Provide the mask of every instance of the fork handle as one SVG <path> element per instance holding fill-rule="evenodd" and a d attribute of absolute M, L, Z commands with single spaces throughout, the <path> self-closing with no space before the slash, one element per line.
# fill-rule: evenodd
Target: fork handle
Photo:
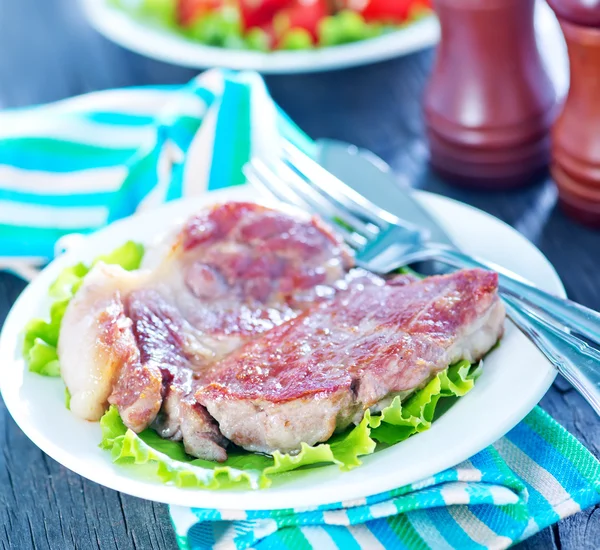
<path fill-rule="evenodd" d="M 592 407 L 599 416 L 600 414 L 600 353 L 586 343 L 570 334 L 563 328 L 558 328 L 530 310 L 523 309 L 517 299 L 509 296 L 504 296 L 508 315 L 521 331 L 534 343 L 565 378 L 573 385 Z"/>
<path fill-rule="evenodd" d="M 600 313 L 570 300 L 555 296 L 533 286 L 524 279 L 499 266 L 490 263 L 479 261 L 468 255 L 454 249 L 443 247 L 426 248 L 430 259 L 436 259 L 459 268 L 472 268 L 476 267 L 495 270 L 499 275 L 499 285 L 502 292 L 554 319 L 569 329 L 595 343 L 600 345 Z"/>

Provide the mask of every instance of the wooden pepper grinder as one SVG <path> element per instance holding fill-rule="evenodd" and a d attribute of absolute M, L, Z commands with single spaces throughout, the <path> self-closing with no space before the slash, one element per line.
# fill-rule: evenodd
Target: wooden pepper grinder
<path fill-rule="evenodd" d="M 567 44 L 570 61 L 570 88 L 561 113 L 552 131 L 552 174 L 558 187 L 560 202 L 567 213 L 585 223 L 600 227 L 600 0 L 548 0 L 559 19 Z"/>
<path fill-rule="evenodd" d="M 545 70 L 537 48 L 534 27 L 534 0 L 435 0 L 434 4 L 440 20 L 442 36 L 432 76 L 425 94 L 424 107 L 432 165 L 438 172 L 460 185 L 492 189 L 504 189 L 533 183 L 538 175 L 546 171 L 550 155 L 549 129 L 553 121 L 556 96 L 553 86 Z"/>

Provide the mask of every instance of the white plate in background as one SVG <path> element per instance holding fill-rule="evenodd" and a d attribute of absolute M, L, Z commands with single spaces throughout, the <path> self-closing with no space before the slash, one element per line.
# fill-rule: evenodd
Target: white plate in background
<path fill-rule="evenodd" d="M 126 48 L 149 57 L 178 65 L 195 68 L 221 67 L 242 70 L 254 70 L 267 74 L 315 72 L 357 66 L 402 56 L 433 46 L 439 41 L 440 32 L 437 18 L 432 16 L 380 37 L 349 44 L 310 50 L 266 52 L 228 49 L 204 45 L 179 34 L 144 22 L 111 5 L 108 0 L 81 0 L 86 14 L 92 25 L 109 39 Z M 538 33 L 542 38 L 543 49 L 551 48 L 548 57 L 554 63 L 565 58 L 563 41 L 555 18 L 545 2 L 540 2 L 536 22 Z"/>

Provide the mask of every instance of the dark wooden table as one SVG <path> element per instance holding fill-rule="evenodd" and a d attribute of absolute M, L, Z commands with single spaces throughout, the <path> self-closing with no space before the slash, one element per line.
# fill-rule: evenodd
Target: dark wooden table
<path fill-rule="evenodd" d="M 600 310 L 600 291 L 598 282 L 600 233 L 583 228 L 566 218 L 556 206 L 556 194 L 551 180 L 518 192 L 491 194 L 469 192 L 450 187 L 429 172 L 419 102 L 434 54 L 428 51 L 411 56 L 367 67 L 325 74 L 267 77 L 272 96 L 310 136 L 338 138 L 371 149 L 391 164 L 401 178 L 413 185 L 467 202 L 508 222 L 540 247 L 557 269 L 572 299 Z M 134 498 L 96 485 L 65 469 L 36 448 L 13 422 L 0 399 L 0 547 L 18 550 L 38 549 L 176 549 L 176 545 L 166 506 Z M 148 60 L 111 44 L 88 26 L 75 0 L 0 0 L 0 108 L 47 102 L 95 90 L 134 85 L 187 82 L 196 72 Z M 600 421 L 581 397 L 560 378 L 540 404 L 596 455 L 600 456 Z M 521 549 L 597 549 L 600 545 L 600 507 L 583 511 L 546 530 L 521 545 Z M 0 323 L 25 284 L 7 274 L 0 274 Z"/>

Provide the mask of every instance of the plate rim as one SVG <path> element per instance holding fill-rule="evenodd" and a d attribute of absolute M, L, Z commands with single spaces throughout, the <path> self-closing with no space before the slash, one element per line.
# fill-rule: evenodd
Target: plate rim
<path fill-rule="evenodd" d="M 0 376 L 0 391 L 10 414 L 29 439 L 44 452 L 79 475 L 107 487 L 142 498 L 182 506 L 206 506 L 208 501 L 218 501 L 218 505 L 208 507 L 233 510 L 246 509 L 278 509 L 291 507 L 289 502 L 280 502 L 277 506 L 273 501 L 273 495 L 270 489 L 258 490 L 213 491 L 202 489 L 194 490 L 171 487 L 151 481 L 136 479 L 126 473 L 126 469 L 111 463 L 117 474 L 108 480 L 100 479 L 81 466 L 82 458 L 62 448 L 47 444 L 39 429 L 15 416 L 17 396 L 6 395 L 6 377 Z M 527 243 L 539 253 L 553 280 L 547 282 L 561 295 L 565 295 L 564 288 L 556 271 L 548 260 L 539 250 L 514 228 L 481 210 L 456 200 L 423 191 L 416 191 L 416 196 L 428 206 L 428 201 L 440 204 L 450 202 L 472 211 L 476 211 L 502 225 L 518 239 Z M 540 381 L 536 392 L 530 395 L 526 406 L 522 406 L 517 413 L 513 411 L 511 419 L 505 419 L 502 429 L 504 434 L 524 418 L 534 407 L 551 385 L 557 372 L 548 364 L 543 380 Z M 305 498 L 298 506 L 311 506 L 328 504 L 337 501 L 364 497 L 391 489 L 400 484 L 387 482 L 387 487 L 381 487 L 381 482 L 372 484 L 367 493 L 363 490 L 360 496 L 347 490 L 342 499 L 337 493 L 335 497 L 316 502 Z M 14 358 L 15 349 L 7 344 L 6 327 L 11 325 L 14 312 L 18 310 L 24 292 L 14 304 L 6 319 L 0 338 L 0 359 Z M 193 202 L 195 208 L 222 200 L 236 200 L 235 193 L 231 198 L 232 188 L 205 194 Z M 501 436 L 484 438 L 484 444 L 477 443 L 478 451 L 465 453 L 453 451 L 453 462 L 419 477 L 426 477 L 458 463 L 483 449 Z M 130 223 L 132 218 L 156 213 L 156 209 L 119 220 L 96 233 L 101 233 L 108 228 Z M 71 263 L 77 256 L 75 251 L 64 255 L 61 263 Z M 161 206 L 166 211 L 172 209 L 175 213 L 181 200 Z M 285 501 L 285 485 L 280 493 L 276 494 L 277 501 Z M 256 505 L 234 504 L 241 501 L 248 502 L 256 499 L 260 502 Z M 9 361 L 3 360 L 0 364 L 0 374 L 3 368 L 8 368 Z M 43 272 L 59 264 L 52 262 Z M 158 489 L 159 496 L 152 496 L 152 490 Z M 175 491 L 159 491 L 167 487 Z M 363 471 L 364 466 L 355 471 Z M 405 483 L 415 483 L 416 479 Z M 329 466 L 321 469 L 332 468 L 336 466 Z M 52 379 L 61 383 L 60 379 Z M 172 216 L 173 221 L 178 216 Z"/>

